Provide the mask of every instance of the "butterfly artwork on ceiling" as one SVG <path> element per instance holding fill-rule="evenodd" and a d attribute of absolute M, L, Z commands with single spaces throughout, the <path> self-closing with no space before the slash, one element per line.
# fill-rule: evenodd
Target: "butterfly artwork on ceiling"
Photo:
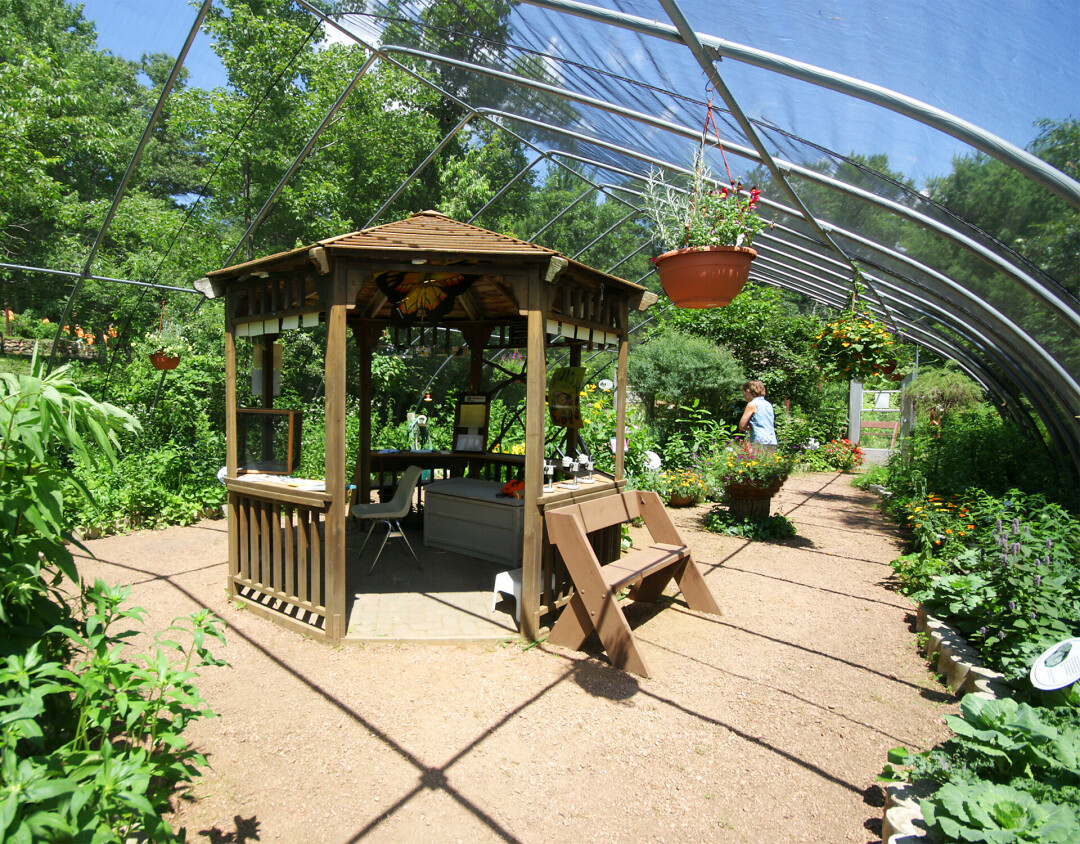
<path fill-rule="evenodd" d="M 377 287 L 394 307 L 392 320 L 401 323 L 434 323 L 451 310 L 457 297 L 471 286 L 474 277 L 456 273 L 430 273 L 387 271 L 375 275 Z"/>

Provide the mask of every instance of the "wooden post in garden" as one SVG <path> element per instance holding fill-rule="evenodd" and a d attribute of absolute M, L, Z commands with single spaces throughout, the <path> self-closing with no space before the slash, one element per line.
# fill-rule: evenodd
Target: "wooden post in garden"
<path fill-rule="evenodd" d="M 338 640 L 345 634 L 346 616 L 345 516 L 349 505 L 346 487 L 345 410 L 346 380 L 346 272 L 342 265 L 335 272 L 331 289 L 331 300 L 326 306 L 327 339 L 325 373 L 325 488 L 331 499 L 325 515 L 325 539 L 324 550 L 326 586 L 326 634 L 332 640 Z"/>
<path fill-rule="evenodd" d="M 626 384 L 628 365 L 628 314 L 629 308 L 627 300 L 623 297 L 619 299 L 618 310 L 619 342 L 617 363 L 616 406 L 616 431 L 615 478 L 618 482 L 624 479 L 625 471 L 626 427 Z"/>
<path fill-rule="evenodd" d="M 371 373 L 373 352 L 380 333 L 375 327 L 364 325 L 354 333 L 360 355 L 360 369 L 359 400 L 360 414 L 357 458 L 353 481 L 355 489 L 350 501 L 365 503 L 370 502 L 370 459 L 372 384 Z"/>
<path fill-rule="evenodd" d="M 225 418 L 226 440 L 226 477 L 235 478 L 237 474 L 238 459 L 236 397 L 236 371 L 237 367 L 234 329 L 229 318 L 232 296 L 226 299 L 226 326 L 224 343 L 225 359 Z M 227 580 L 229 597 L 234 597 L 237 592 L 235 581 L 231 577 L 239 559 L 239 541 L 238 514 L 235 497 L 230 495 L 227 497 L 228 517 L 228 542 L 229 572 L 230 576 Z"/>
<path fill-rule="evenodd" d="M 527 309 L 527 360 L 526 383 L 525 443 L 522 583 L 520 633 L 531 642 L 539 639 L 539 610 L 542 587 L 543 541 L 543 515 L 540 508 L 540 498 L 543 481 L 543 464 L 545 449 L 546 337 L 545 312 L 538 268 L 530 267 L 526 279 L 528 302 L 524 303 Z"/>

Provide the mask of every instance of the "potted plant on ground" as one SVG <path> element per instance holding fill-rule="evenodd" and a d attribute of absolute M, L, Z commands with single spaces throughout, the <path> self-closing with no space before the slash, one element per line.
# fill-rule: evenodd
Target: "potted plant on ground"
<path fill-rule="evenodd" d="M 727 501 L 733 517 L 739 521 L 746 518 L 759 519 L 768 517 L 771 499 L 779 490 L 797 463 L 797 458 L 774 447 L 756 446 L 747 442 L 738 442 L 730 444 L 722 456 L 716 471 L 718 482 L 723 485 Z"/>
<path fill-rule="evenodd" d="M 752 247 L 754 236 L 761 232 L 766 224 L 756 211 L 760 195 L 756 187 L 744 192 L 741 184 L 732 180 L 728 186 L 718 186 L 704 159 L 703 149 L 699 149 L 695 156 L 689 184 L 683 188 L 667 182 L 659 171 L 652 171 L 645 182 L 644 206 L 656 226 L 656 236 L 664 251 L 653 260 L 665 292 L 676 306 L 687 308 L 723 307 L 741 291 L 747 280 L 751 262 L 758 254 Z"/>
<path fill-rule="evenodd" d="M 852 293 L 847 306 L 835 319 L 831 320 L 815 338 L 814 344 L 825 366 L 849 380 L 864 380 L 872 376 L 885 375 L 895 380 L 902 380 L 904 374 L 895 372 L 897 365 L 897 345 L 894 333 L 880 320 L 872 314 L 860 297 L 864 290 L 861 271 L 856 267 Z"/>
<path fill-rule="evenodd" d="M 638 477 L 636 484 L 637 488 L 654 490 L 670 507 L 687 507 L 704 500 L 707 492 L 706 480 L 702 473 L 691 469 L 679 469 L 656 472 L 648 472 Z"/>

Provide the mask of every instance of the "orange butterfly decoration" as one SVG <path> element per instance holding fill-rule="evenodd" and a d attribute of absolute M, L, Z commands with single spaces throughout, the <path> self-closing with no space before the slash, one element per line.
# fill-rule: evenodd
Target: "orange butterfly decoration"
<path fill-rule="evenodd" d="M 435 322 L 451 310 L 457 296 L 470 287 L 474 278 L 458 273 L 413 273 L 390 271 L 377 274 L 376 284 L 395 308 L 393 319 L 400 322 Z"/>

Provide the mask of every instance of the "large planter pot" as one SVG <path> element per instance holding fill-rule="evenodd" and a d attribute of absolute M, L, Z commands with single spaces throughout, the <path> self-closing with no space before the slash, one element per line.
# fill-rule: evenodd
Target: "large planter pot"
<path fill-rule="evenodd" d="M 725 487 L 725 492 L 729 509 L 733 518 L 740 521 L 747 518 L 756 519 L 764 519 L 769 517 L 772 499 L 782 487 L 784 479 L 777 479 L 768 485 L 746 484 L 738 483 L 730 484 Z"/>
<path fill-rule="evenodd" d="M 724 246 L 713 246 L 664 252 L 654 260 L 664 291 L 677 307 L 697 309 L 727 306 L 744 287 L 749 275 L 751 262 L 757 255 L 756 250 L 748 247 Z"/>
<path fill-rule="evenodd" d="M 162 352 L 158 351 L 151 354 L 150 357 L 151 362 L 155 369 L 162 370 L 172 370 L 176 368 L 180 361 L 180 356 L 169 356 Z"/>
<path fill-rule="evenodd" d="M 695 497 L 673 495 L 668 498 L 668 506 L 675 508 L 691 506 L 695 501 Z"/>

